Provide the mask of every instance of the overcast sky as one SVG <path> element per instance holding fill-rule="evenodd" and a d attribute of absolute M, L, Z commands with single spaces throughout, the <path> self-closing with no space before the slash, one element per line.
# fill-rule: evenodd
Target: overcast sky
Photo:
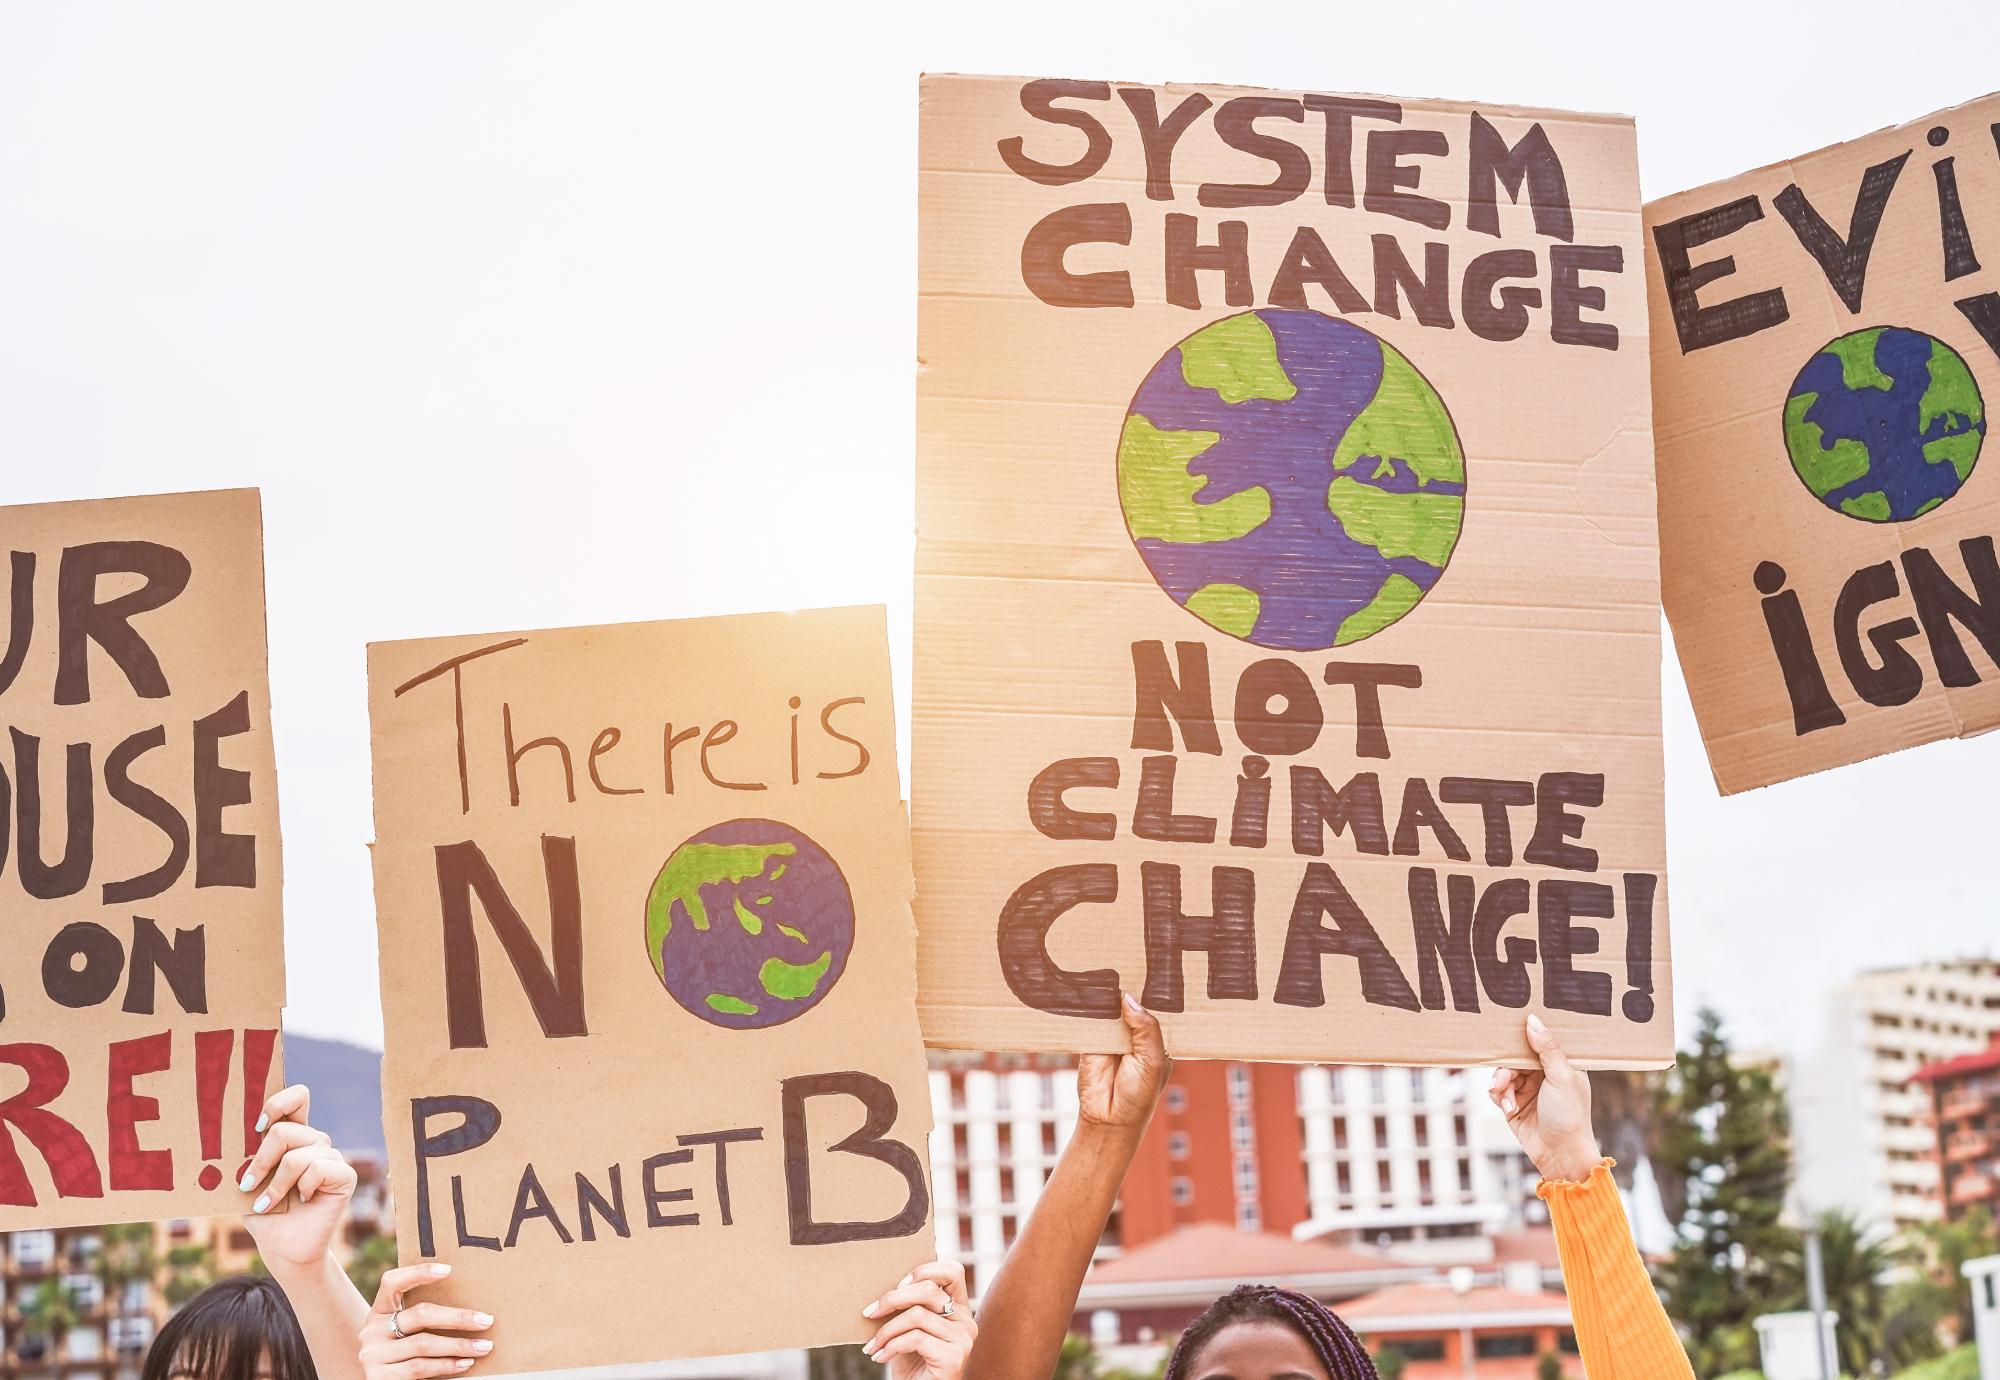
<path fill-rule="evenodd" d="M 264 490 L 274 711 L 284 825 L 292 1029 L 376 1043 L 380 1035 L 367 842 L 371 832 L 362 646 L 372 639 L 855 602 L 888 603 L 907 706 L 912 502 L 916 78 L 927 69 L 1357 90 L 1627 112 L 1637 116 L 1646 195 L 1658 196 L 1957 103 L 1999 84 L 2000 5 L 1934 0 L 1917 12 L 1871 4 L 1081 4 L 887 7 L 649 4 L 31 5 L 0 7 L 0 502 L 237 485 Z M 1816 1029 L 1824 990 L 1857 968 L 1995 948 L 1993 788 L 2000 740 L 1942 744 L 1727 801 L 1716 797 L 1672 655 L 1665 669 L 1673 933 L 1681 1017 L 1709 998 L 1749 1042 L 1783 1046 Z"/>

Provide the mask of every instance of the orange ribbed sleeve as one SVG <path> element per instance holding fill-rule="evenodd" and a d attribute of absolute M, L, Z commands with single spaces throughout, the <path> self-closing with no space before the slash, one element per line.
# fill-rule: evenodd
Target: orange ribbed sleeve
<path fill-rule="evenodd" d="M 1693 1372 L 1683 1347 L 1661 1303 L 1631 1235 L 1622 1204 L 1609 1171 L 1613 1161 L 1602 1160 L 1583 1184 L 1544 1180 L 1536 1191 L 1549 1204 L 1581 1359 L 1589 1380 L 1693 1380 Z"/>

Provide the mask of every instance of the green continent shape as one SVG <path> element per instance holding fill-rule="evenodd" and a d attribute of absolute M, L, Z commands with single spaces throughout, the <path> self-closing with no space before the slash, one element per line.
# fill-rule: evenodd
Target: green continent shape
<path fill-rule="evenodd" d="M 1269 491 L 1257 486 L 1210 504 L 1197 504 L 1194 499 L 1209 480 L 1189 473 L 1188 464 L 1220 439 L 1219 433 L 1204 431 L 1166 431 L 1155 428 L 1146 418 L 1135 413 L 1127 418 L 1120 443 L 1118 467 L 1120 502 L 1134 538 L 1150 538 L 1183 543 L 1201 543 L 1228 540 L 1251 532 L 1271 516 Z"/>
<path fill-rule="evenodd" d="M 828 951 L 823 953 L 816 962 L 807 965 L 791 964 L 775 957 L 767 959 L 759 969 L 759 981 L 764 990 L 773 997 L 789 1000 L 798 1000 L 810 995 L 830 966 L 832 954 Z"/>
<path fill-rule="evenodd" d="M 1834 355 L 1841 363 L 1844 386 L 1851 391 L 1867 387 L 1889 392 L 1894 382 L 1876 365 L 1875 350 L 1882 328 L 1878 327 L 1856 332 L 1830 342 L 1824 352 Z"/>
<path fill-rule="evenodd" d="M 745 931 L 753 936 L 761 934 L 763 927 L 763 918 L 743 905 L 740 899 L 732 899 L 732 904 L 737 919 Z"/>
<path fill-rule="evenodd" d="M 1255 398 L 1287 403 L 1295 397 L 1298 390 L 1283 368 L 1274 335 L 1267 324 L 1254 313 L 1245 313 L 1218 321 L 1189 337 L 1180 347 L 1182 376 L 1188 387 L 1213 390 L 1227 403 L 1234 404 Z"/>
<path fill-rule="evenodd" d="M 646 903 L 646 937 L 650 959 L 658 975 L 665 979 L 661 946 L 671 927 L 673 905 L 679 901 L 698 932 L 709 929 L 709 918 L 700 890 L 710 884 L 740 882 L 762 874 L 773 858 L 795 854 L 797 846 L 784 842 L 772 844 L 726 844 L 686 843 L 673 852 L 654 883 Z"/>
<path fill-rule="evenodd" d="M 1784 429 L 1787 447 L 1796 471 L 1815 495 L 1823 499 L 1834 490 L 1869 472 L 1871 460 L 1866 444 L 1856 439 L 1837 439 L 1830 448 L 1824 445 L 1822 427 L 1806 419 L 1806 414 L 1819 396 L 1814 391 L 1792 395 L 1787 401 L 1784 417 Z"/>
<path fill-rule="evenodd" d="M 1402 574 L 1391 573 L 1371 602 L 1344 620 L 1337 632 L 1335 645 L 1344 645 L 1364 639 L 1397 621 L 1424 597 L 1424 591 Z"/>
<path fill-rule="evenodd" d="M 1411 557 L 1440 569 L 1444 568 L 1459 534 L 1463 512 L 1463 495 L 1388 492 L 1348 476 L 1338 476 L 1330 484 L 1326 504 L 1352 539 L 1373 546 L 1386 558 Z"/>
<path fill-rule="evenodd" d="M 1927 463 L 1951 463 L 1962 483 L 1970 474 L 1981 446 L 1982 434 L 1975 429 L 1983 419 L 1983 403 L 1975 380 L 1961 357 L 1943 342 L 1934 340 L 1932 355 L 1928 363 L 1929 384 L 1920 401 L 1919 429 L 1927 433 L 1935 421 L 1942 419 L 1959 429 L 1924 444 L 1923 451 Z"/>
<path fill-rule="evenodd" d="M 706 1005 L 719 1012 L 731 1014 L 752 1015 L 757 1014 L 759 1008 L 750 1003 L 726 994 L 712 994 L 705 998 Z"/>
<path fill-rule="evenodd" d="M 1840 507 L 1843 512 L 1856 517 L 1878 522 L 1888 521 L 1892 512 L 1887 495 L 1880 491 L 1870 491 L 1841 500 Z"/>
<path fill-rule="evenodd" d="M 1211 626 L 1232 636 L 1246 639 L 1254 627 L 1261 607 L 1261 598 L 1257 591 L 1233 583 L 1213 583 L 1196 590 L 1186 601 L 1185 607 Z"/>
<path fill-rule="evenodd" d="M 1399 352 L 1385 342 L 1380 344 L 1384 372 L 1375 396 L 1347 429 L 1333 455 L 1334 470 L 1344 472 L 1365 455 L 1379 459 L 1374 474 L 1394 473 L 1387 463 L 1392 458 L 1406 462 L 1421 487 L 1433 481 L 1463 482 L 1465 478 L 1464 455 L 1441 397 Z"/>

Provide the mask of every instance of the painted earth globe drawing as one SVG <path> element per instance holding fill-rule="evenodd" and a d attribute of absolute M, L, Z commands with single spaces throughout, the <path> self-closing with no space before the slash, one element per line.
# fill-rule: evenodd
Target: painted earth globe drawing
<path fill-rule="evenodd" d="M 1825 506 L 1851 517 L 1876 523 L 1909 521 L 1939 506 L 1957 493 L 1975 467 L 1986 429 L 1981 393 L 1965 360 L 1950 345 L 1921 331 L 1880 325 L 1842 335 L 1809 358 L 1791 385 L 1783 415 L 1784 440 L 1794 469 L 1808 490 Z"/>
<path fill-rule="evenodd" d="M 651 887 L 645 906 L 646 945 L 652 966 L 670 994 L 687 1011 L 713 1024 L 730 1028 L 765 1028 L 794 1019 L 822 1000 L 840 978 L 853 945 L 855 918 L 851 893 L 836 863 L 814 840 L 789 825 L 762 819 L 741 819 L 718 824 L 694 834 L 671 853 Z"/>
<path fill-rule="evenodd" d="M 1441 578 L 1460 534 L 1467 490 L 1463 449 L 1443 398 L 1406 357 L 1374 334 L 1347 321 L 1305 309 L 1260 309 L 1220 319 L 1194 332 L 1160 357 L 1137 390 L 1124 422 L 1117 458 L 1118 492 L 1129 533 L 1152 577 L 1170 597 L 1209 626 L 1262 648 L 1318 650 L 1359 642 L 1409 614 Z"/>

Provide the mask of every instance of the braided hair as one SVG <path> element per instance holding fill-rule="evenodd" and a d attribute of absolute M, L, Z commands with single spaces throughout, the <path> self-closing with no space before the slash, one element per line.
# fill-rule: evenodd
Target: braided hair
<path fill-rule="evenodd" d="M 1350 1328 L 1324 1304 L 1298 1291 L 1270 1285 L 1242 1285 L 1223 1295 L 1183 1332 L 1170 1357 L 1161 1380 L 1193 1380 L 1193 1365 L 1200 1351 L 1224 1329 L 1236 1323 L 1271 1322 L 1286 1326 L 1306 1340 L 1333 1380 L 1379 1380 L 1375 1363 Z"/>

